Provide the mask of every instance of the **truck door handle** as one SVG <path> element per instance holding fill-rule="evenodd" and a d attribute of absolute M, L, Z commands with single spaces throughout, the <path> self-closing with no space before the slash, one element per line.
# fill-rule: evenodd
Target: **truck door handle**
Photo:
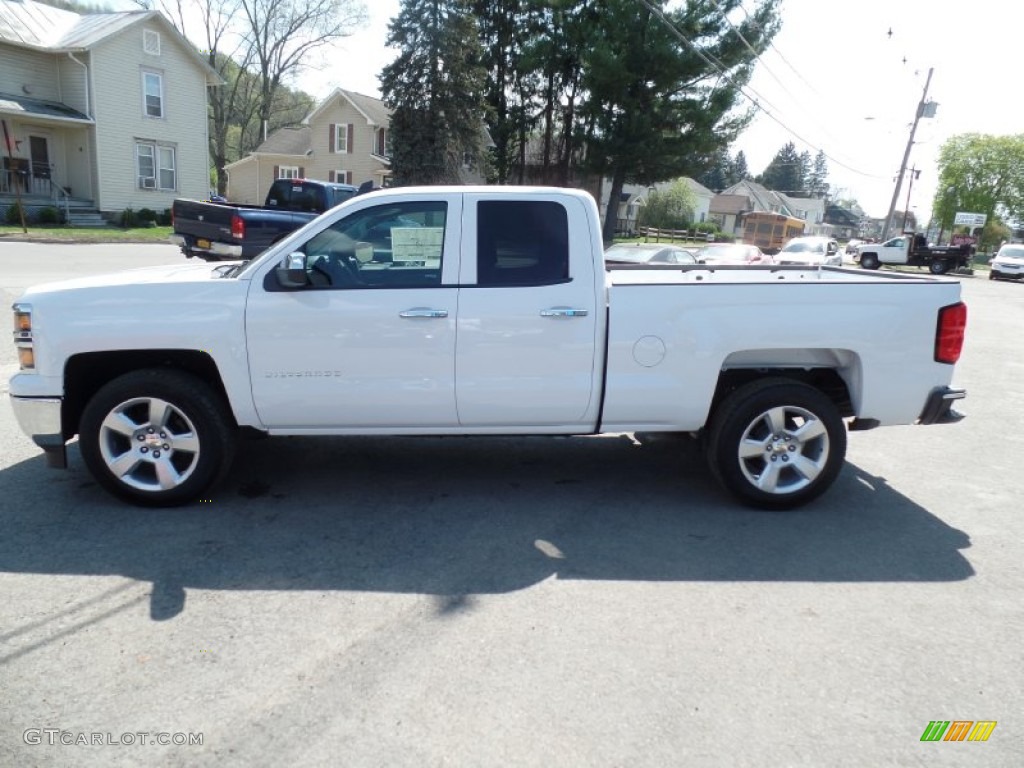
<path fill-rule="evenodd" d="M 399 312 L 399 316 L 403 318 L 445 318 L 449 315 L 447 310 L 426 308 L 414 308 Z"/>
<path fill-rule="evenodd" d="M 568 307 L 555 307 L 539 311 L 542 317 L 584 317 L 588 315 L 588 310 Z"/>

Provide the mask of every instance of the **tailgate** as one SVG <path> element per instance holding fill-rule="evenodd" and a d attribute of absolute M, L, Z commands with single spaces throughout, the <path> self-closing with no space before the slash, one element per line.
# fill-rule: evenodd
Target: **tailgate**
<path fill-rule="evenodd" d="M 199 201 L 178 199 L 173 202 L 174 233 L 213 241 L 231 240 L 231 220 L 236 211 L 236 207 Z"/>

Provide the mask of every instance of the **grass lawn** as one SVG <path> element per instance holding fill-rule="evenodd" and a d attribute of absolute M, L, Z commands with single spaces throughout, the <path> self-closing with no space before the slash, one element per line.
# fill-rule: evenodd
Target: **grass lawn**
<path fill-rule="evenodd" d="M 7 241 L 89 243 L 121 242 L 126 243 L 168 243 L 168 237 L 172 232 L 172 227 L 135 228 L 125 229 L 116 227 L 100 228 L 80 228 L 57 226 L 29 225 L 27 234 L 18 226 L 0 225 L 0 243 Z"/>

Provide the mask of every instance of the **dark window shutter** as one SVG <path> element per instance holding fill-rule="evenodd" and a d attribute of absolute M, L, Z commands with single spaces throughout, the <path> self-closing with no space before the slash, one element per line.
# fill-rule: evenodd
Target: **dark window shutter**
<path fill-rule="evenodd" d="M 280 168 L 278 165 L 274 165 L 273 168 L 273 179 L 275 180 L 280 177 L 279 176 Z"/>
<path fill-rule="evenodd" d="M 336 181 L 336 174 L 334 170 L 330 170 L 328 175 L 328 179 L 331 183 Z"/>
<path fill-rule="evenodd" d="M 299 178 L 305 178 L 305 171 L 304 167 L 299 166 L 298 172 Z"/>
<path fill-rule="evenodd" d="M 347 126 L 347 151 L 350 155 L 353 153 L 354 131 L 354 125 L 350 123 Z"/>
<path fill-rule="evenodd" d="M 335 153 L 336 149 L 335 143 L 336 135 L 336 124 L 329 124 L 329 153 Z"/>

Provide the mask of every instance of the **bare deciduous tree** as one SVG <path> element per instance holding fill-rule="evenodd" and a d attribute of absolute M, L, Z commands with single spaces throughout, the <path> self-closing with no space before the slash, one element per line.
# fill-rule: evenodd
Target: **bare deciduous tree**
<path fill-rule="evenodd" d="M 284 81 L 297 74 L 306 64 L 310 55 L 324 46 L 350 34 L 354 28 L 365 20 L 365 8 L 355 0 L 238 0 L 243 15 L 245 28 L 242 34 L 250 55 L 252 64 L 259 78 L 259 114 L 265 138 L 276 93 Z"/>

